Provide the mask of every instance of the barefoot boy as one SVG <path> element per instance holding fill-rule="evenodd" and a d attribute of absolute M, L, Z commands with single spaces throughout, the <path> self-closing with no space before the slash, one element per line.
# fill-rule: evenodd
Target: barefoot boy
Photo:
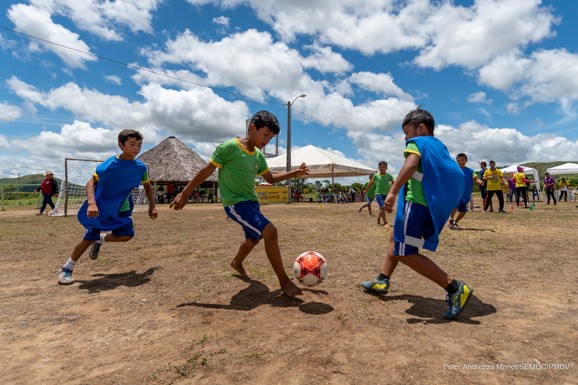
<path fill-rule="evenodd" d="M 274 136 L 279 134 L 280 128 L 276 117 L 272 113 L 263 110 L 256 113 L 251 120 L 248 134 L 242 139 L 236 138 L 223 143 L 217 147 L 208 164 L 198 172 L 181 193 L 171 202 L 170 207 L 176 210 L 180 210 L 187 204 L 189 196 L 193 190 L 211 175 L 215 169 L 219 168 L 218 181 L 224 207 L 228 217 L 241 225 L 245 234 L 245 238 L 230 266 L 239 273 L 242 278 L 249 278 L 242 263 L 255 246 L 259 243 L 260 239 L 264 239 L 267 257 L 278 278 L 282 291 L 290 297 L 303 293 L 290 279 L 284 269 L 278 242 L 278 235 L 276 227 L 261 213 L 254 185 L 256 175 L 260 175 L 269 183 L 277 183 L 288 179 L 305 175 L 310 171 L 304 163 L 297 169 L 287 173 L 273 174 L 269 171 L 264 155 L 260 151 Z"/>
<path fill-rule="evenodd" d="M 103 242 L 126 242 L 131 240 L 134 236 L 132 216 L 133 203 L 131 193 L 142 182 L 149 201 L 148 213 L 151 219 L 155 219 L 158 215 L 155 206 L 154 196 L 149 182 L 147 167 L 144 163 L 136 159 L 141 149 L 143 137 L 140 132 L 132 130 L 123 130 L 118 135 L 118 146 L 123 151 L 121 155 L 112 157 L 97 166 L 95 174 L 86 184 L 87 199 L 78 211 L 78 220 L 86 229 L 83 239 L 74 249 L 71 256 L 61 269 L 58 283 L 62 285 L 69 285 L 75 281 L 72 275 L 75 264 L 83 253 L 91 246 L 89 257 L 96 260 Z M 107 235 L 101 231 L 110 231 Z"/>
<path fill-rule="evenodd" d="M 449 308 L 442 316 L 447 319 L 454 319 L 460 314 L 473 292 L 472 288 L 462 282 L 457 281 L 426 256 L 419 253 L 419 247 L 435 251 L 439 242 L 439 235 L 452 210 L 456 205 L 464 190 L 464 175 L 457 163 L 451 158 L 445 145 L 434 137 L 435 122 L 433 116 L 428 112 L 419 108 L 407 114 L 402 124 L 402 129 L 405 134 L 406 146 L 404 153 L 406 159 L 385 200 L 385 209 L 391 214 L 396 195 L 400 192 L 394 227 L 394 231 L 390 233 L 388 249 L 381 274 L 373 280 L 361 282 L 361 286 L 371 293 L 387 294 L 390 284 L 390 278 L 400 261 L 418 273 L 431 280 L 446 290 Z"/>

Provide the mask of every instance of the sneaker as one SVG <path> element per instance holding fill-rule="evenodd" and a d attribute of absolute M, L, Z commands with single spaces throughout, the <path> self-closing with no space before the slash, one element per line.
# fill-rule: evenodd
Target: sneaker
<path fill-rule="evenodd" d="M 457 224 L 459 223 L 454 222 L 453 227 L 454 229 L 459 230 L 462 228 Z"/>
<path fill-rule="evenodd" d="M 59 277 L 58 284 L 63 285 L 69 285 L 75 282 L 75 281 L 72 275 L 73 271 L 69 269 L 65 268 L 62 268 L 59 274 Z"/>
<path fill-rule="evenodd" d="M 445 313 L 444 311 L 443 317 L 446 319 L 452 320 L 458 317 L 466 305 L 471 296 L 473 292 L 473 288 L 462 282 L 458 281 L 458 290 L 453 294 L 447 296 L 447 300 L 449 308 Z"/>
<path fill-rule="evenodd" d="M 453 219 L 451 219 L 450 218 L 449 223 L 448 225 L 450 229 L 454 229 L 455 227 L 455 223 Z"/>
<path fill-rule="evenodd" d="M 370 281 L 364 281 L 360 283 L 363 288 L 368 291 L 373 293 L 382 294 L 387 294 L 390 286 L 390 281 L 389 279 L 385 279 L 381 280 L 378 278 L 376 278 Z"/>
<path fill-rule="evenodd" d="M 98 241 L 95 241 L 91 246 L 90 250 L 89 251 L 89 256 L 91 260 L 95 260 L 98 258 L 100 249 L 102 245 L 102 242 Z"/>

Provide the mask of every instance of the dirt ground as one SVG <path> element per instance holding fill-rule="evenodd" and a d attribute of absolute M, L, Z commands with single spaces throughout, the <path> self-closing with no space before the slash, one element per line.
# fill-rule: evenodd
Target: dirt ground
<path fill-rule="evenodd" d="M 319 384 L 576 384 L 578 343 L 577 313 L 577 248 L 578 210 L 574 201 L 551 207 L 539 202 L 533 210 L 516 209 L 509 214 L 470 212 L 462 222 L 464 230 L 444 230 L 437 253 L 426 252 L 444 269 L 474 287 L 474 296 L 457 321 L 446 321 L 441 316 L 446 307 L 444 290 L 401 264 L 393 276 L 391 293 L 384 297 L 368 295 L 357 283 L 376 276 L 382 265 L 390 229 L 378 226 L 366 211 L 358 213 L 359 204 L 287 204 L 263 206 L 263 212 L 277 226 L 282 254 L 288 273 L 296 256 L 309 248 L 325 255 L 330 267 L 328 279 L 294 300 L 283 296 L 260 243 L 245 264 L 254 278 L 246 281 L 235 276 L 228 265 L 243 238 L 239 226 L 228 220 L 218 205 L 188 205 L 181 213 L 159 207 L 159 219 L 151 221 L 145 213 L 135 213 L 136 238 L 127 243 L 105 244 L 96 262 L 83 255 L 75 270 L 76 283 L 70 286 L 57 286 L 57 273 L 84 232 L 74 217 L 37 217 L 34 210 L 0 212 L 0 383 L 5 384 Z"/>

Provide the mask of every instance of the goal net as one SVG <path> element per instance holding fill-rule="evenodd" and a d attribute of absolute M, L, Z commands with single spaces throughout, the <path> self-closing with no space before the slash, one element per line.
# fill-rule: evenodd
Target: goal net
<path fill-rule="evenodd" d="M 80 159 L 72 158 L 65 158 L 64 179 L 60 185 L 58 198 L 54 210 L 50 215 L 55 216 L 59 216 L 76 215 L 79 209 L 86 199 L 86 183 L 91 178 L 97 167 L 103 160 Z M 138 212 L 144 210 L 145 205 L 148 205 L 148 200 L 142 184 L 137 188 L 133 189 L 132 196 L 134 204 L 135 205 L 133 211 Z"/>

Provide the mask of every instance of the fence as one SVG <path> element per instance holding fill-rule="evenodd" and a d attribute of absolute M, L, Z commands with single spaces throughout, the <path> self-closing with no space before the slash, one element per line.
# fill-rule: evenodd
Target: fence
<path fill-rule="evenodd" d="M 40 184 L 20 184 L 16 185 L 12 184 L 0 184 L 0 211 L 4 211 L 9 208 L 30 209 L 36 209 L 40 208 L 42 201 L 42 195 L 38 192 L 34 192 L 34 189 L 38 188 Z"/>

